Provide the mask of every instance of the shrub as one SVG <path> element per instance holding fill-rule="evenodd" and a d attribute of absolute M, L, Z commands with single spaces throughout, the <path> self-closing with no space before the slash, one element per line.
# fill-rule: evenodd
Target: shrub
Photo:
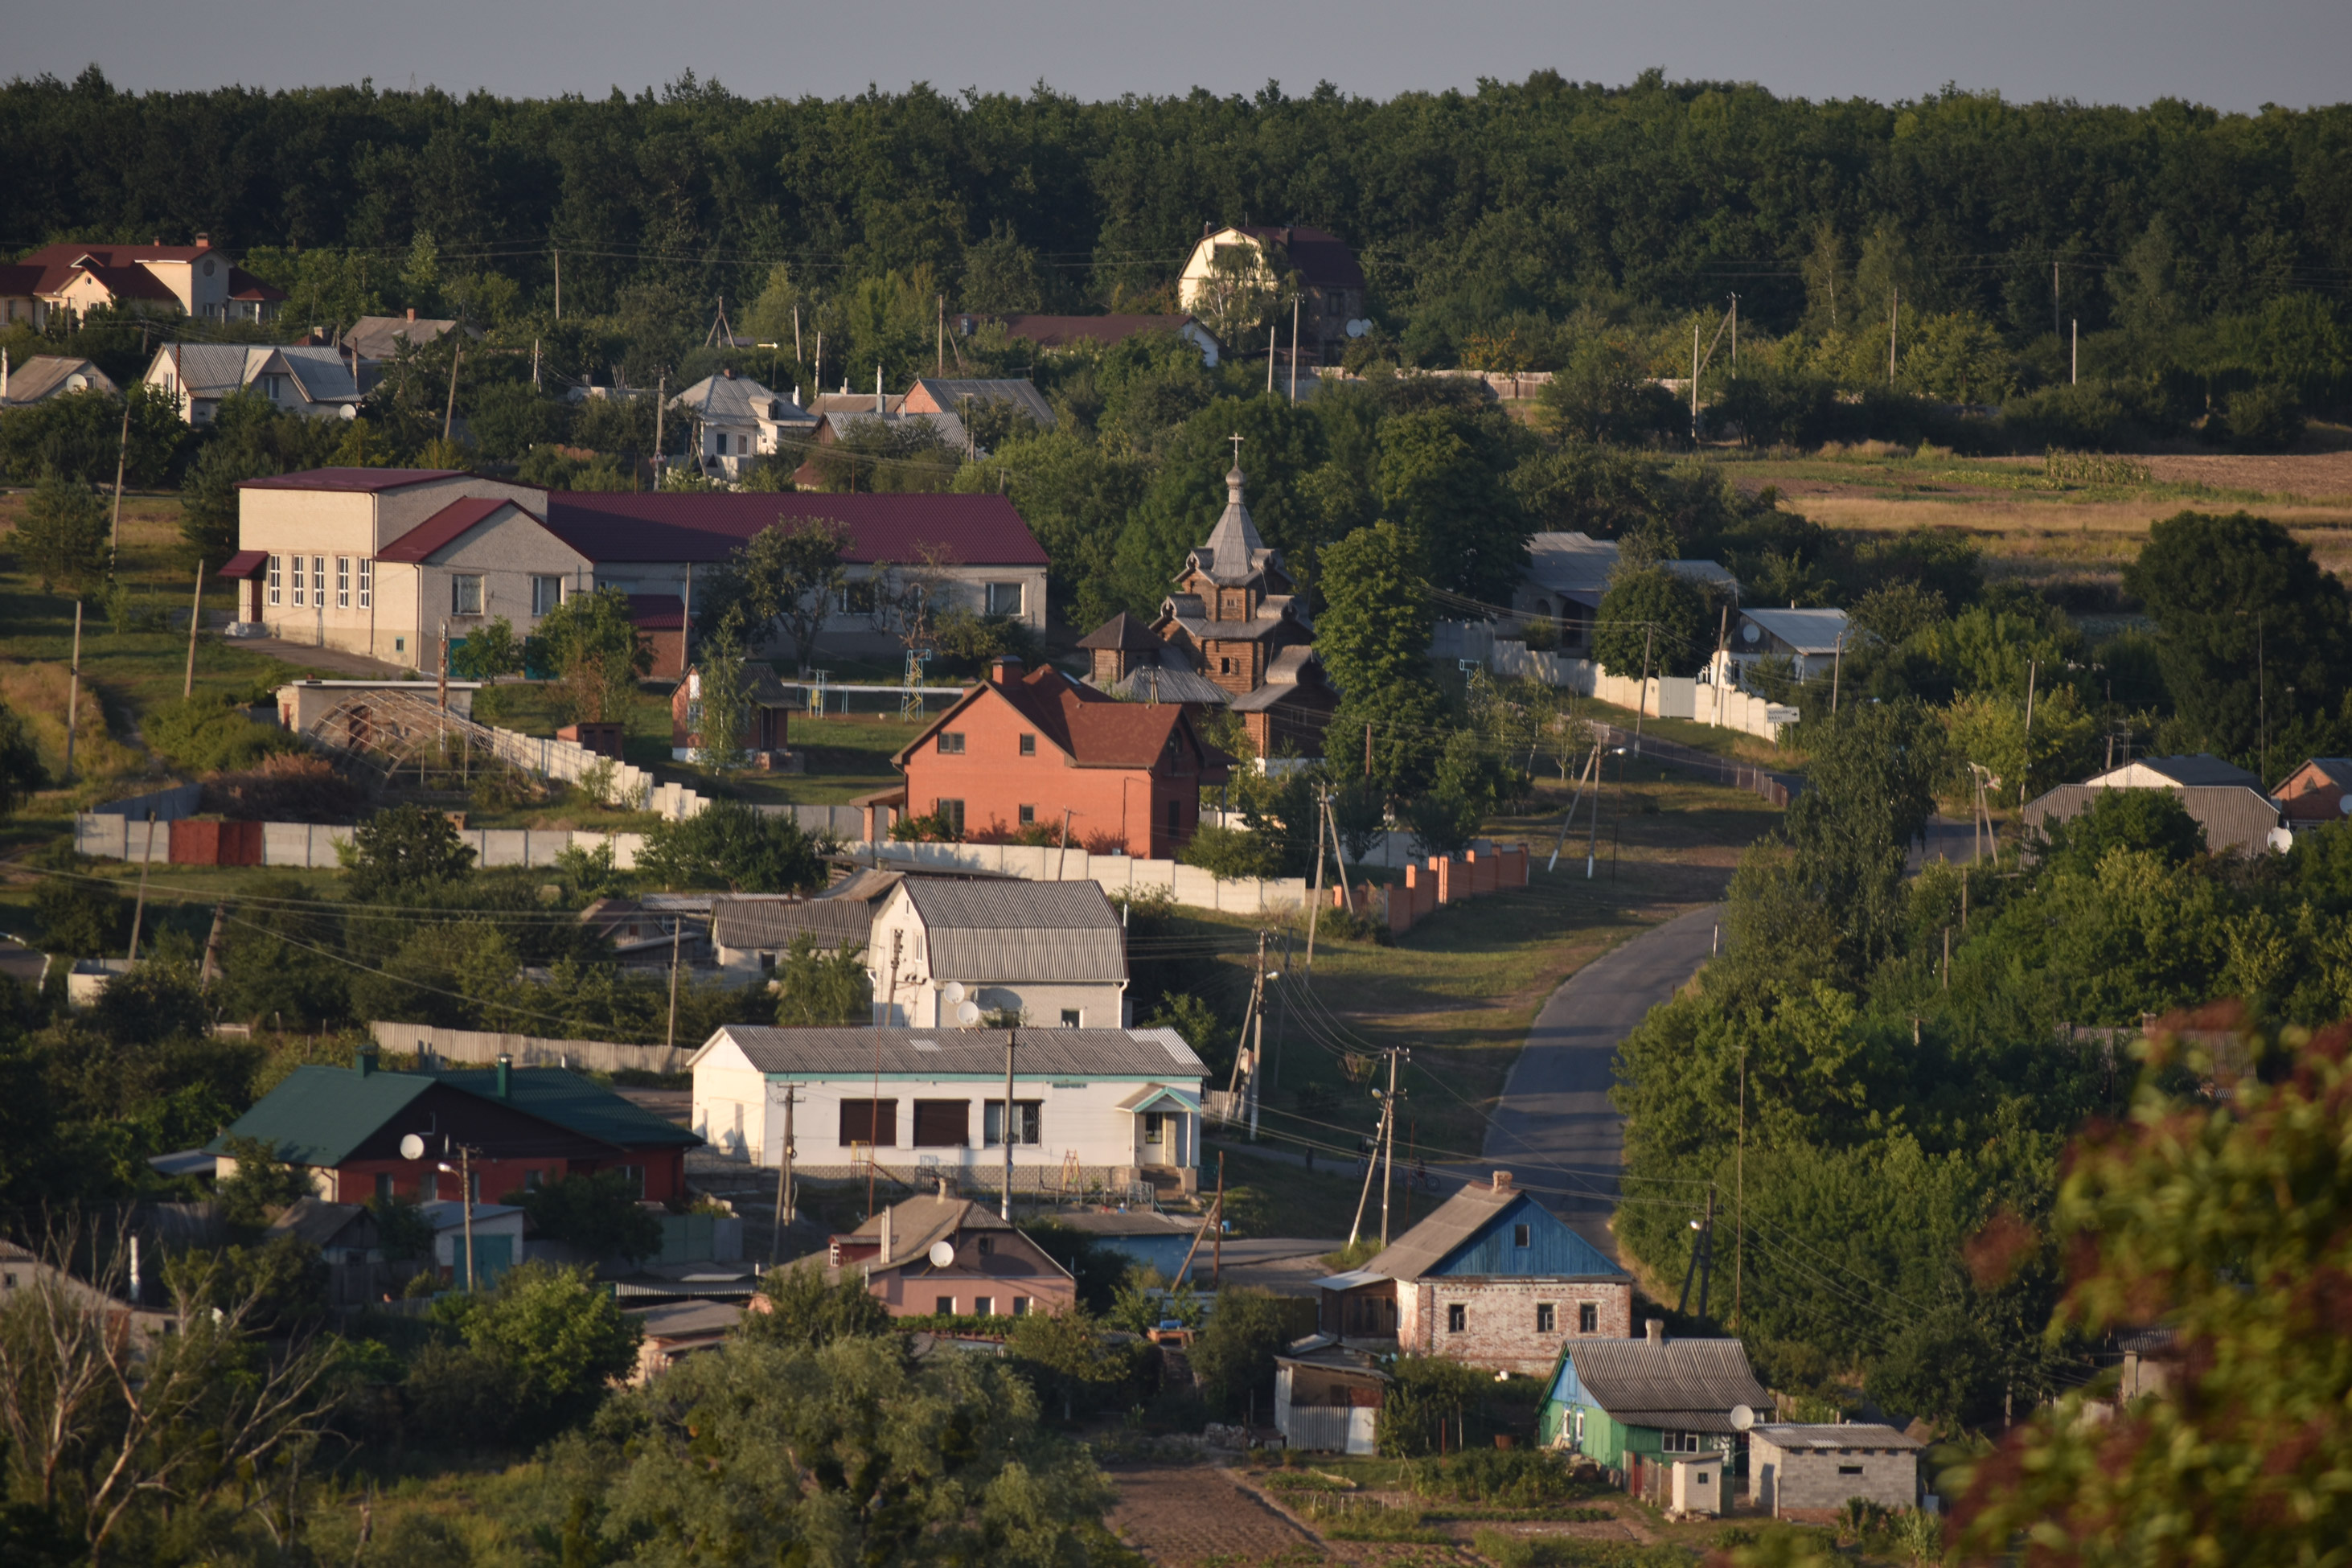
<path fill-rule="evenodd" d="M 302 751 L 301 742 L 283 730 L 254 721 L 243 706 L 227 695 L 200 693 L 193 697 L 163 700 L 150 709 L 142 722 L 142 731 L 149 746 L 177 772 L 200 774 L 254 769 L 269 757 Z"/>
<path fill-rule="evenodd" d="M 2276 384 L 2261 384 L 2232 393 L 2224 403 L 2221 420 L 2221 431 L 2240 451 L 2262 453 L 2284 452 L 2293 447 L 2305 432 L 2305 418 L 2293 389 Z"/>
<path fill-rule="evenodd" d="M 607 1170 L 589 1174 L 573 1174 L 537 1189 L 507 1194 L 506 1201 L 520 1204 L 533 1232 L 549 1239 L 565 1243 L 597 1259 L 614 1256 L 638 1260 L 660 1251 L 663 1234 L 659 1221 L 637 1204 L 623 1174 Z"/>
<path fill-rule="evenodd" d="M 50 468 L 45 471 L 10 539 L 25 570 L 39 578 L 44 593 L 60 584 L 77 593 L 99 579 L 107 567 L 109 513 L 104 500 L 90 486 Z"/>
<path fill-rule="evenodd" d="M 476 851 L 463 844 L 447 816 L 411 803 L 380 812 L 359 823 L 349 844 L 337 847 L 353 900 L 365 903 L 384 893 L 437 885 L 463 876 L 472 866 Z"/>
<path fill-rule="evenodd" d="M 815 1348 L 844 1339 L 878 1337 L 892 1331 L 892 1320 L 886 1307 L 870 1294 L 855 1273 L 834 1283 L 827 1283 L 823 1268 L 813 1259 L 792 1267 L 769 1269 L 737 1331 L 748 1340 Z"/>
<path fill-rule="evenodd" d="M 1221 880 L 1276 877 L 1281 870 L 1279 852 L 1265 837 L 1255 832 L 1211 824 L 1201 825 L 1178 858 L 1183 864 L 1209 871 Z"/>
<path fill-rule="evenodd" d="M 648 829 L 635 866 L 641 876 L 667 888 L 726 888 L 738 892 L 783 893 L 821 886 L 825 873 L 816 843 L 788 816 L 764 814 L 741 802 L 717 800 L 684 820 L 657 823 Z"/>
<path fill-rule="evenodd" d="M 362 807 L 366 797 L 360 786 L 322 756 L 297 752 L 270 755 L 251 770 L 216 773 L 205 781 L 203 807 L 232 820 L 333 823 L 352 822 Z"/>

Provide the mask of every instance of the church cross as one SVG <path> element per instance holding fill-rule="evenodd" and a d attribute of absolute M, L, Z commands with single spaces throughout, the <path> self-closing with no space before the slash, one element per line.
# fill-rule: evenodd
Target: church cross
<path fill-rule="evenodd" d="M 1229 441 L 1234 445 L 1234 467 L 1238 467 L 1239 447 L 1245 438 L 1236 433 L 1229 437 Z"/>

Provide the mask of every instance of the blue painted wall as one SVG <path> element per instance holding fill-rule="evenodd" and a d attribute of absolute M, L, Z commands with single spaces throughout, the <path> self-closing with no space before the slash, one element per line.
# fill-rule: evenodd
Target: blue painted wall
<path fill-rule="evenodd" d="M 1496 1214 L 1478 1232 L 1426 1274 L 1425 1278 L 1494 1277 L 1624 1278 L 1623 1271 L 1528 1194 L 1522 1194 Z M 1515 1246 L 1516 1226 L 1524 1225 L 1529 1229 L 1529 1246 Z"/>

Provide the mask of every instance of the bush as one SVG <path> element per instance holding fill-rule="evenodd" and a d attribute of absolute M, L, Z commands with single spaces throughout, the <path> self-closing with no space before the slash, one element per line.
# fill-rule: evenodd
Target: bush
<path fill-rule="evenodd" d="M 2013 449 L 2027 451 L 2050 448 L 2109 451 L 2129 449 L 2145 445 L 2149 437 L 2132 407 L 2110 383 L 2089 383 L 2047 387 L 2004 403 L 2001 425 Z"/>
<path fill-rule="evenodd" d="M 744 1339 L 814 1349 L 844 1339 L 880 1337 L 892 1331 L 892 1320 L 886 1307 L 873 1297 L 855 1274 L 829 1284 L 819 1263 L 810 1259 L 792 1267 L 770 1268 L 737 1331 Z"/>
<path fill-rule="evenodd" d="M 325 758 L 308 753 L 292 752 L 268 756 L 250 771 L 218 773 L 205 781 L 203 808 L 232 820 L 333 824 L 353 822 L 366 803 L 363 790 Z"/>
<path fill-rule="evenodd" d="M 790 816 L 766 814 L 740 802 L 719 800 L 709 803 L 700 813 L 679 821 L 656 823 L 647 830 L 635 864 L 639 875 L 665 888 L 725 888 L 738 892 L 782 893 L 821 887 L 826 872 L 816 844 Z"/>
<path fill-rule="evenodd" d="M 465 875 L 474 862 L 475 851 L 463 844 L 447 816 L 411 803 L 380 812 L 359 823 L 349 844 L 337 847 L 349 882 L 349 895 L 356 902 L 369 902 L 383 894 L 443 884 Z"/>
<path fill-rule="evenodd" d="M 607 1171 L 586 1174 L 573 1174 L 541 1188 L 507 1194 L 505 1201 L 520 1205 L 532 1231 L 549 1239 L 565 1243 L 597 1259 L 617 1256 L 638 1261 L 661 1250 L 662 1232 L 659 1221 L 639 1205 L 620 1172 Z"/>
<path fill-rule="evenodd" d="M 2226 399 L 2220 422 L 2222 433 L 2238 450 L 2257 453 L 2283 452 L 2293 447 L 2305 432 L 2305 418 L 2294 390 L 2276 384 L 2263 384 L 2236 391 Z"/>
<path fill-rule="evenodd" d="M 200 694 L 184 699 L 171 699 L 154 704 L 142 720 L 142 732 L 148 744 L 174 770 L 196 775 L 256 768 L 270 757 L 302 751 L 301 742 L 281 729 L 255 721 L 234 698 L 218 694 Z"/>
<path fill-rule="evenodd" d="M 1208 1325 L 1193 1349 L 1191 1358 L 1209 1405 L 1229 1415 L 1243 1412 L 1254 1393 L 1270 1393 L 1274 1378 L 1274 1355 L 1294 1338 L 1287 1302 L 1261 1291 L 1235 1289 L 1219 1291 Z"/>
<path fill-rule="evenodd" d="M 1281 873 L 1280 856 L 1276 847 L 1261 834 L 1213 824 L 1202 824 L 1178 858 L 1184 864 L 1209 871 L 1221 880 L 1276 877 Z"/>
<path fill-rule="evenodd" d="M 1432 1455 L 1455 1446 L 1453 1437 L 1456 1424 L 1478 1402 L 1491 1378 L 1477 1370 L 1448 1359 L 1426 1356 L 1401 1357 L 1393 1366 L 1393 1381 L 1385 1388 L 1379 1423 L 1379 1447 L 1382 1457 L 1412 1458 Z"/>
<path fill-rule="evenodd" d="M 611 1383 L 634 1369 L 642 1330 L 583 1269 L 562 1269 L 532 1261 L 509 1270 L 491 1290 L 454 1294 L 436 1303 L 436 1314 L 455 1326 L 467 1346 L 512 1392 L 504 1406 L 513 1411 L 513 1432 L 527 1439 L 548 1436 L 593 1414 Z"/>

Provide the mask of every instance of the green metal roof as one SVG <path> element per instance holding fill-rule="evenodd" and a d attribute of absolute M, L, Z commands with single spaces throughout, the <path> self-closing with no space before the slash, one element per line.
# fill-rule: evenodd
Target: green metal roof
<path fill-rule="evenodd" d="M 496 1068 L 438 1072 L 431 1078 L 497 1103 L 504 1103 L 590 1138 L 619 1146 L 698 1146 L 704 1142 L 698 1135 L 631 1102 L 615 1092 L 567 1069 L 555 1068 L 516 1068 L 509 1074 L 509 1094 L 504 1101 L 498 1100 Z"/>
<path fill-rule="evenodd" d="M 250 1137 L 272 1145 L 291 1163 L 315 1167 L 335 1167 L 436 1081 L 428 1076 L 377 1071 L 364 1075 L 353 1068 L 308 1065 L 296 1070 L 205 1148 L 215 1154 L 225 1153 L 227 1137 Z"/>

